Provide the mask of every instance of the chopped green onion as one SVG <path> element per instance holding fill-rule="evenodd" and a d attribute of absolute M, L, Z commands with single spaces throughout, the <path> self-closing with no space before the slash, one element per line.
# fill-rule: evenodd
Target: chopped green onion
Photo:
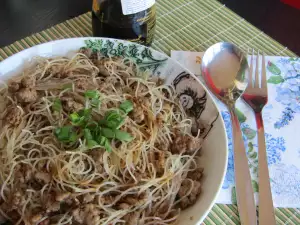
<path fill-rule="evenodd" d="M 99 145 L 96 141 L 92 140 L 87 140 L 87 144 L 88 148 L 92 148 L 98 145 Z"/>
<path fill-rule="evenodd" d="M 97 140 L 98 142 L 101 146 L 104 146 L 107 139 L 106 137 L 100 136 L 100 138 L 99 136 Z"/>
<path fill-rule="evenodd" d="M 83 133 L 84 131 L 84 136 L 86 140 L 93 140 L 93 137 L 90 130 L 88 129 L 84 129 Z"/>
<path fill-rule="evenodd" d="M 118 110 L 110 110 L 112 111 L 108 111 L 105 115 L 105 120 L 109 121 L 114 120 L 118 120 L 121 116 Z"/>
<path fill-rule="evenodd" d="M 88 117 L 88 119 L 91 115 L 92 109 L 88 108 L 89 109 L 83 109 L 78 112 L 78 115 L 82 117 Z"/>
<path fill-rule="evenodd" d="M 107 152 L 112 152 L 112 149 L 110 143 L 108 139 L 106 139 L 104 145 L 105 148 Z"/>
<path fill-rule="evenodd" d="M 113 130 L 109 128 L 101 128 L 101 132 L 102 136 L 106 137 L 107 138 L 115 138 L 115 134 L 114 130 Z"/>
<path fill-rule="evenodd" d="M 59 141 L 64 142 L 75 142 L 77 139 L 77 135 L 73 128 L 73 126 L 63 126 L 65 127 L 56 128 L 54 132 L 55 135 Z"/>
<path fill-rule="evenodd" d="M 132 140 L 133 138 L 130 134 L 124 131 L 118 130 L 116 130 L 115 133 L 115 138 L 121 141 L 125 141 L 128 142 Z"/>
<path fill-rule="evenodd" d="M 56 98 L 53 103 L 52 107 L 53 111 L 60 112 L 62 108 L 62 104 L 60 99 Z"/>
<path fill-rule="evenodd" d="M 108 121 L 105 122 L 105 125 L 110 128 L 114 129 L 118 129 L 122 126 L 124 122 L 124 118 L 120 118 L 120 120 Z"/>
<path fill-rule="evenodd" d="M 114 129 L 119 129 L 122 125 L 124 123 L 124 119 L 120 114 L 118 111 L 114 110 L 113 111 L 109 111 L 105 116 L 105 120 L 100 121 L 100 124 L 106 125 L 108 127 Z"/>
<path fill-rule="evenodd" d="M 86 98 L 95 99 L 99 99 L 100 95 L 99 91 L 95 90 L 89 90 L 84 93 L 84 94 Z"/>
<path fill-rule="evenodd" d="M 121 104 L 119 108 L 127 114 L 133 110 L 133 103 L 129 100 L 124 101 L 122 104 Z"/>
<path fill-rule="evenodd" d="M 91 105 L 94 107 L 98 108 L 99 107 L 101 102 L 99 101 L 101 100 L 94 98 L 96 99 L 91 99 Z"/>
<path fill-rule="evenodd" d="M 91 116 L 91 109 L 82 109 L 84 110 L 80 110 L 77 114 L 77 112 L 75 112 L 69 115 L 69 117 L 72 123 L 72 125 L 77 126 L 86 126 L 86 125 L 88 122 Z"/>
<path fill-rule="evenodd" d="M 78 114 L 79 113 L 74 112 L 76 113 L 69 114 L 71 115 L 69 117 L 72 123 L 78 123 L 79 122 L 81 118 Z"/>
<path fill-rule="evenodd" d="M 95 131 L 99 130 L 99 126 L 97 122 L 95 121 L 90 121 L 86 124 L 85 128 L 87 128 L 91 130 L 97 130 Z"/>

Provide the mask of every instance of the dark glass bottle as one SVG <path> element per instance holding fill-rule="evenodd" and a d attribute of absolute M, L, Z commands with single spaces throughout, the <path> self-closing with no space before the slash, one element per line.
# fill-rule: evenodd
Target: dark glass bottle
<path fill-rule="evenodd" d="M 138 0 L 140 1 L 132 0 L 93 0 L 92 21 L 93 35 L 97 37 L 108 37 L 127 40 L 149 46 L 152 42 L 154 37 L 156 21 L 156 11 L 155 0 Z"/>

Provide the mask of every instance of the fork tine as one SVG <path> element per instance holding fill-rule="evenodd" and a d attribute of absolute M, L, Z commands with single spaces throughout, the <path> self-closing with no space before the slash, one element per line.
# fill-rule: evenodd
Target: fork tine
<path fill-rule="evenodd" d="M 262 66 L 261 64 L 262 68 L 261 83 L 261 87 L 263 88 L 267 88 L 267 84 L 266 69 L 265 59 L 265 55 L 263 52 L 262 57 Z"/>
<path fill-rule="evenodd" d="M 248 83 L 249 87 L 253 87 L 253 63 L 254 49 L 252 49 L 251 59 L 249 71 L 249 85 Z"/>
<path fill-rule="evenodd" d="M 254 87 L 259 88 L 259 80 L 260 82 L 259 75 L 259 57 L 260 59 L 259 54 L 259 50 L 258 50 L 256 58 L 256 65 L 255 76 Z"/>

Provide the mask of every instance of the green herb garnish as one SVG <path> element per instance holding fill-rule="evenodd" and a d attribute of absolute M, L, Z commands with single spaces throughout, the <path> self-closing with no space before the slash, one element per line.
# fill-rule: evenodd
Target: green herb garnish
<path fill-rule="evenodd" d="M 123 124 L 125 120 L 125 119 L 120 113 L 118 110 L 113 110 L 106 113 L 105 118 L 104 120 L 100 121 L 100 124 L 102 124 L 110 128 L 115 129 L 119 129 Z"/>
<path fill-rule="evenodd" d="M 125 114 L 127 114 L 133 110 L 133 103 L 129 100 L 124 101 L 122 104 L 121 104 L 119 108 L 123 111 L 124 111 Z"/>
<path fill-rule="evenodd" d="M 98 99 L 91 99 L 90 103 L 91 103 L 92 106 L 98 108 L 100 105 L 101 101 Z"/>
<path fill-rule="evenodd" d="M 62 104 L 60 98 L 59 100 L 58 98 L 54 100 L 52 107 L 53 111 L 60 112 L 62 108 Z"/>
<path fill-rule="evenodd" d="M 99 99 L 100 95 L 99 91 L 95 90 L 89 90 L 84 93 L 84 94 L 86 98 L 93 99 Z"/>
<path fill-rule="evenodd" d="M 133 138 L 130 134 L 124 131 L 119 130 L 123 124 L 125 120 L 128 113 L 133 110 L 133 106 L 132 102 L 127 100 L 120 105 L 120 109 L 111 110 L 106 113 L 103 119 L 98 122 L 92 118 L 92 108 L 87 108 L 70 114 L 69 117 L 71 125 L 58 128 L 55 129 L 55 135 L 59 141 L 66 143 L 71 143 L 76 141 L 80 138 L 84 138 L 89 149 L 100 146 L 106 149 L 106 151 L 110 152 L 112 151 L 111 142 L 114 138 L 115 140 L 130 142 Z M 97 91 L 85 91 L 85 97 L 91 100 L 91 103 L 100 103 L 99 97 L 100 93 Z"/>
<path fill-rule="evenodd" d="M 86 124 L 88 124 L 89 119 L 90 121 L 91 115 L 91 109 L 82 109 L 84 110 L 80 110 L 77 114 L 77 112 L 75 112 L 69 115 L 70 120 L 72 124 L 72 125 L 77 126 L 84 126 L 84 128 Z"/>
<path fill-rule="evenodd" d="M 99 91 L 95 90 L 89 90 L 84 93 L 84 94 L 87 99 L 89 99 L 90 102 L 93 107 L 99 107 L 100 103 L 101 103 L 100 100 L 100 95 Z"/>
<path fill-rule="evenodd" d="M 111 146 L 110 141 L 106 138 L 104 145 L 105 149 L 109 152 L 113 151 L 112 150 Z"/>
<path fill-rule="evenodd" d="M 73 126 L 63 126 L 65 127 L 56 128 L 54 132 L 55 135 L 59 141 L 66 143 L 72 143 L 76 141 L 77 139 L 78 138 Z"/>
<path fill-rule="evenodd" d="M 93 140 L 93 137 L 91 131 L 88 129 L 84 129 L 83 134 L 84 132 L 84 136 L 86 140 Z"/>
<path fill-rule="evenodd" d="M 115 131 L 109 128 L 104 128 L 106 127 L 102 128 L 101 129 L 101 135 L 107 138 L 111 138 L 111 139 L 115 138 L 116 134 L 115 136 Z"/>
<path fill-rule="evenodd" d="M 116 130 L 115 133 L 115 138 L 121 141 L 125 141 L 128 142 L 132 140 L 133 138 L 130 134 L 124 131 L 118 130 Z"/>

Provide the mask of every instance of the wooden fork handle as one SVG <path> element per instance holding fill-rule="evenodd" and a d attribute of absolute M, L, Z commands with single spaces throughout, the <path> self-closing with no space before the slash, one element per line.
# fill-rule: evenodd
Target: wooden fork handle
<path fill-rule="evenodd" d="M 256 225 L 257 223 L 256 210 L 253 191 L 251 178 L 248 164 L 248 160 L 241 131 L 239 122 L 234 110 L 230 111 L 232 122 L 233 139 L 234 149 L 234 159 L 235 175 L 236 193 L 238 208 L 239 213 L 241 222 L 242 225 Z"/>
<path fill-rule="evenodd" d="M 258 136 L 258 168 L 259 190 L 259 224 L 277 225 L 276 224 L 276 223 L 273 205 L 269 174 L 268 168 L 266 148 L 265 139 L 265 135 L 262 117 L 261 113 L 256 113 L 255 115 L 256 119 Z"/>

